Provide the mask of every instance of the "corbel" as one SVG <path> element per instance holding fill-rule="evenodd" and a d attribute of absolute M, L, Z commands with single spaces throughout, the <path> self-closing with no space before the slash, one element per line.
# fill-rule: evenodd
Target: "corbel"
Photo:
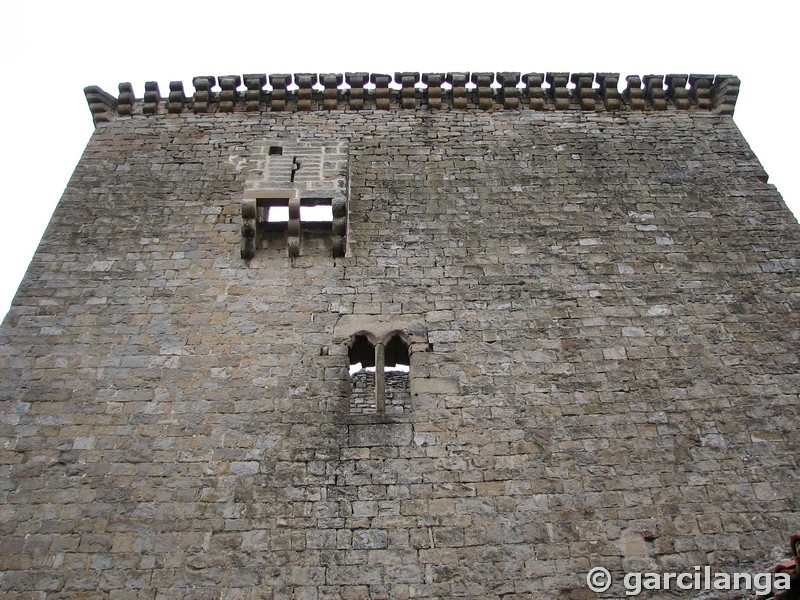
<path fill-rule="evenodd" d="M 663 87 L 664 83 L 664 77 L 661 75 L 647 75 L 643 77 L 643 81 L 645 90 L 645 96 L 655 110 L 666 110 L 667 106 L 667 99 L 666 92 Z"/>
<path fill-rule="evenodd" d="M 624 97 L 631 110 L 645 110 L 646 106 L 644 94 L 644 90 L 641 87 L 641 79 L 639 76 L 631 75 L 626 77 L 627 87 L 624 93 Z"/>
<path fill-rule="evenodd" d="M 715 113 L 723 115 L 733 115 L 740 88 L 740 82 L 739 78 L 731 75 L 717 75 L 711 89 L 712 109 Z"/>
<path fill-rule="evenodd" d="M 343 83 L 343 74 L 319 74 L 319 82 L 324 86 L 323 95 L 323 110 L 336 110 L 338 107 L 339 92 L 338 87 Z"/>
<path fill-rule="evenodd" d="M 347 72 L 345 75 L 345 81 L 350 88 L 347 95 L 349 108 L 356 110 L 363 110 L 365 93 L 364 86 L 369 80 L 369 74 L 365 72 Z"/>
<path fill-rule="evenodd" d="M 289 199 L 288 204 L 288 210 L 289 216 L 287 226 L 288 254 L 290 258 L 297 258 L 300 254 L 301 225 L 300 218 L 300 199 L 296 196 Z"/>
<path fill-rule="evenodd" d="M 621 106 L 621 97 L 618 89 L 619 73 L 596 73 L 596 80 L 600 89 L 600 94 L 606 110 L 619 110 Z"/>
<path fill-rule="evenodd" d="M 390 95 L 391 91 L 389 85 L 392 80 L 391 76 L 387 74 L 376 74 L 374 73 L 370 75 L 370 81 L 376 86 L 375 95 L 376 108 L 379 110 L 390 110 Z"/>
<path fill-rule="evenodd" d="M 170 113 L 177 114 L 182 112 L 186 103 L 186 98 L 182 81 L 173 81 L 169 83 L 170 92 L 168 98 L 168 112 Z"/>
<path fill-rule="evenodd" d="M 551 86 L 550 93 L 556 110 L 565 110 L 569 109 L 570 103 L 570 92 L 567 86 L 569 79 L 569 73 L 561 72 L 554 72 L 552 73 L 547 73 L 546 79 L 547 83 Z"/>
<path fill-rule="evenodd" d="M 118 100 L 97 86 L 89 86 L 83 89 L 95 125 L 104 122 L 111 122 L 114 118 L 118 104 Z"/>
<path fill-rule="evenodd" d="M 237 96 L 236 88 L 241 84 L 241 78 L 237 75 L 230 75 L 226 76 L 220 76 L 218 79 L 221 89 L 219 100 L 219 112 L 233 112 L 235 107 Z"/>
<path fill-rule="evenodd" d="M 546 110 L 546 103 L 544 91 L 542 86 L 545 77 L 543 73 L 528 73 L 522 76 L 522 80 L 527 89 L 529 101 L 529 107 L 534 110 Z"/>
<path fill-rule="evenodd" d="M 291 82 L 291 74 L 271 74 L 269 77 L 269 81 L 272 91 L 270 94 L 270 108 L 274 111 L 282 111 L 286 109 L 287 93 L 288 95 L 287 89 L 286 89 Z"/>
<path fill-rule="evenodd" d="M 478 105 L 481 110 L 490 110 L 493 106 L 493 90 L 491 86 L 494 81 L 494 73 L 481 72 L 477 73 L 473 72 L 471 75 L 471 82 L 477 86 Z"/>
<path fill-rule="evenodd" d="M 313 92 L 313 86 L 317 84 L 318 79 L 317 74 L 311 73 L 296 73 L 294 76 L 294 83 L 298 86 L 297 97 L 297 109 L 301 111 L 308 111 L 312 110 Z"/>
<path fill-rule="evenodd" d="M 415 86 L 419 78 L 419 72 L 396 72 L 394 76 L 395 82 L 401 85 L 400 95 L 401 97 L 401 107 L 405 109 L 413 109 L 417 107 L 417 98 L 416 100 L 417 91 Z"/>
<path fill-rule="evenodd" d="M 667 88 L 667 96 L 676 108 L 683 110 L 689 109 L 691 105 L 689 97 L 689 91 L 686 87 L 688 75 L 672 74 L 665 75 L 665 81 Z"/>
<path fill-rule="evenodd" d="M 451 86 L 451 95 L 453 108 L 458 109 L 463 109 L 467 108 L 467 93 L 466 84 L 469 79 L 469 72 L 451 72 L 446 75 L 446 80 Z"/>
<path fill-rule="evenodd" d="M 255 256 L 256 250 L 260 246 L 257 219 L 257 200 L 254 198 L 246 198 L 242 200 L 242 235 L 240 255 L 242 259 L 249 260 Z"/>
<path fill-rule="evenodd" d="M 427 86 L 425 94 L 428 107 L 432 109 L 439 109 L 442 105 L 442 88 L 441 86 L 445 78 L 445 73 L 422 73 L 422 82 Z"/>
<path fill-rule="evenodd" d="M 689 96 L 691 101 L 696 105 L 698 109 L 703 109 L 708 110 L 712 108 L 712 101 L 711 88 L 714 79 L 714 75 L 702 74 L 692 74 L 688 77 L 691 88 Z"/>
<path fill-rule="evenodd" d="M 192 84 L 195 88 L 193 109 L 195 114 L 204 113 L 209 112 L 212 96 L 211 88 L 215 85 L 216 81 L 215 77 L 211 76 L 198 76 L 193 78 Z"/>
<path fill-rule="evenodd" d="M 345 256 L 346 250 L 347 220 L 347 203 L 346 198 L 333 198 L 331 206 L 333 219 L 331 224 L 332 230 L 332 253 L 334 258 Z"/>
<path fill-rule="evenodd" d="M 575 86 L 575 93 L 582 111 L 592 111 L 596 109 L 596 92 L 593 87 L 594 73 L 573 73 L 571 76 L 571 81 Z"/>
<path fill-rule="evenodd" d="M 519 90 L 516 86 L 520 81 L 521 72 L 499 72 L 496 79 L 501 86 L 501 98 L 504 108 L 509 109 L 516 109 L 520 107 Z"/>
<path fill-rule="evenodd" d="M 135 99 L 132 84 L 128 82 L 119 83 L 118 88 L 119 92 L 118 97 L 118 102 L 117 111 L 119 115 L 131 115 Z"/>
<path fill-rule="evenodd" d="M 156 114 L 158 111 L 158 106 L 161 100 L 159 87 L 157 82 L 153 81 L 145 82 L 145 88 L 143 110 L 143 114 Z"/>
<path fill-rule="evenodd" d="M 245 92 L 245 110 L 248 112 L 257 112 L 261 110 L 262 91 L 266 81 L 266 74 L 244 74 L 243 79 L 247 89 Z"/>

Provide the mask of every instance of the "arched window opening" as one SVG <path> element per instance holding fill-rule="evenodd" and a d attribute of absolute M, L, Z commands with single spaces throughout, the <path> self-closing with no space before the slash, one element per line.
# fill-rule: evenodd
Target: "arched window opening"
<path fill-rule="evenodd" d="M 363 369 L 370 369 L 374 370 L 375 364 L 375 352 L 374 345 L 371 343 L 366 335 L 355 335 L 348 351 L 350 370 L 351 375 Z"/>
<path fill-rule="evenodd" d="M 408 344 L 396 333 L 388 342 L 385 347 L 385 371 L 393 371 L 408 372 L 410 368 L 410 358 Z"/>
<path fill-rule="evenodd" d="M 375 346 L 366 334 L 357 334 L 352 336 L 348 351 L 351 390 L 350 397 L 350 414 L 378 414 L 378 409 L 375 366 L 376 354 Z"/>
<path fill-rule="evenodd" d="M 384 371 L 383 375 L 384 401 L 384 413 L 403 413 L 408 411 L 410 396 L 409 374 L 410 370 L 410 357 L 409 346 L 399 333 L 395 333 L 386 342 L 384 348 Z"/>
<path fill-rule="evenodd" d="M 361 332 L 352 336 L 348 348 L 348 357 L 351 388 L 350 399 L 350 413 L 363 415 L 392 413 L 397 414 L 408 412 L 410 408 L 410 349 L 405 337 L 401 332 L 391 332 L 379 338 L 368 332 Z"/>

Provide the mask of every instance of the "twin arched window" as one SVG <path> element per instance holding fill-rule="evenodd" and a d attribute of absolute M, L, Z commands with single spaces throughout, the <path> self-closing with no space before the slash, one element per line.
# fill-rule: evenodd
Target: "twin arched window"
<path fill-rule="evenodd" d="M 405 340 L 406 336 L 401 332 L 393 331 L 379 338 L 368 332 L 360 332 L 351 336 L 351 342 L 348 349 L 349 362 L 351 374 L 362 369 L 375 369 L 378 363 L 382 363 L 383 370 L 391 370 L 408 371 L 410 367 L 410 358 L 409 343 Z"/>
<path fill-rule="evenodd" d="M 406 334 L 400 331 L 391 331 L 380 337 L 368 332 L 363 331 L 352 335 L 348 351 L 352 389 L 350 411 L 356 414 L 383 414 L 387 412 L 400 413 L 407 412 L 409 401 L 410 346 Z"/>

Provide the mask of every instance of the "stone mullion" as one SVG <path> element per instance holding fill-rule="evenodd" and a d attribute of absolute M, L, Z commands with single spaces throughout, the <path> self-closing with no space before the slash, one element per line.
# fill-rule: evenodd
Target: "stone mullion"
<path fill-rule="evenodd" d="M 378 342 L 375 346 L 375 389 L 376 409 L 378 414 L 385 414 L 385 346 L 382 342 Z"/>

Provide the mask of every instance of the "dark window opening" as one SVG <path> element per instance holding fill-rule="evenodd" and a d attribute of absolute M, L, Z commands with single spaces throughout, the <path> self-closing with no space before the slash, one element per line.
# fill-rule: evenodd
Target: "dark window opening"
<path fill-rule="evenodd" d="M 405 341 L 398 335 L 394 335 L 385 346 L 385 359 L 384 363 L 386 371 L 403 371 L 408 372 L 410 363 L 409 348 Z"/>
<path fill-rule="evenodd" d="M 385 345 L 384 352 L 384 377 L 383 381 L 384 395 L 384 413 L 397 414 L 410 411 L 410 357 L 409 346 L 399 334 L 394 334 Z"/>
<path fill-rule="evenodd" d="M 351 374 L 360 370 L 370 368 L 374 369 L 375 365 L 375 352 L 373 344 L 369 341 L 365 335 L 356 335 L 348 351 L 350 366 L 350 370 Z"/>
<path fill-rule="evenodd" d="M 271 156 L 281 156 L 282 154 L 282 147 L 278 146 L 270 146 L 269 149 L 268 154 Z"/>
<path fill-rule="evenodd" d="M 351 387 L 350 402 L 350 413 L 362 415 L 371 414 L 402 414 L 410 411 L 410 352 L 408 344 L 398 332 L 385 341 L 377 341 L 373 344 L 368 335 L 360 334 L 354 335 L 348 348 L 348 356 Z"/>
<path fill-rule="evenodd" d="M 350 396 L 350 413 L 362 415 L 375 414 L 379 413 L 376 393 L 375 348 L 366 335 L 355 335 L 348 349 L 349 368 L 351 389 Z"/>

